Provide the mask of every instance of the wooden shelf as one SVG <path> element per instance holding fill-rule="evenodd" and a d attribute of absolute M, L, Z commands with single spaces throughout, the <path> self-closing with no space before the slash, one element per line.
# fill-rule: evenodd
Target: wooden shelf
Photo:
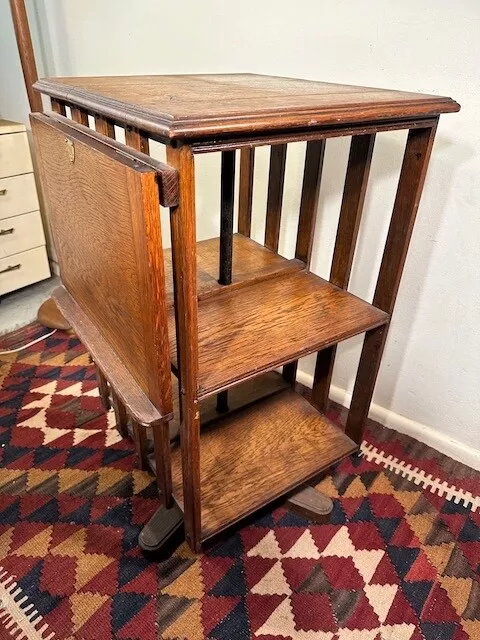
<path fill-rule="evenodd" d="M 289 260 L 275 253 L 251 239 L 237 233 L 233 235 L 233 283 L 227 287 L 230 289 L 256 282 L 273 277 L 279 274 L 301 270 L 305 266 L 302 262 L 295 259 Z M 197 242 L 197 284 L 198 298 L 202 299 L 221 291 L 226 288 L 218 283 L 219 271 L 219 255 L 220 237 Z M 164 250 L 165 262 L 166 294 L 168 307 L 174 303 L 171 249 Z"/>
<path fill-rule="evenodd" d="M 198 310 L 199 356 L 199 398 L 203 398 L 238 382 L 258 375 L 301 357 L 388 322 L 389 316 L 384 312 L 313 274 L 301 271 L 260 282 L 200 301 Z M 172 364 L 176 367 L 176 352 L 174 314 L 172 309 L 169 316 L 169 330 Z"/>
<path fill-rule="evenodd" d="M 202 541 L 293 489 L 355 451 L 358 447 L 342 431 L 321 414 L 304 398 L 289 388 L 227 417 L 201 433 L 200 446 L 201 491 L 202 501 Z M 176 447 L 172 453 L 172 464 L 174 495 L 179 505 L 183 506 L 183 496 L 180 447 Z"/>

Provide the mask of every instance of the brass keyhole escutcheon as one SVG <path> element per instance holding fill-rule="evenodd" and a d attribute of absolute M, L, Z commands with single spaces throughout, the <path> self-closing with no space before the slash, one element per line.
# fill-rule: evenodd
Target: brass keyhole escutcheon
<path fill-rule="evenodd" d="M 65 140 L 68 155 L 70 162 L 74 163 L 75 159 L 75 149 L 73 141 L 67 138 Z"/>

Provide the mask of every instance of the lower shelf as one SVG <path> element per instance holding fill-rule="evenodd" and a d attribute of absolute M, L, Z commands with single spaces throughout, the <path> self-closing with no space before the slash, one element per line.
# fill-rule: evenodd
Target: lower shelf
<path fill-rule="evenodd" d="M 355 451 L 358 446 L 306 400 L 290 388 L 217 421 L 214 426 L 202 431 L 200 460 L 201 470 L 202 521 L 201 537 L 203 541 L 293 489 Z M 180 446 L 172 451 L 172 465 L 174 496 L 179 504 L 183 506 L 183 495 Z"/>

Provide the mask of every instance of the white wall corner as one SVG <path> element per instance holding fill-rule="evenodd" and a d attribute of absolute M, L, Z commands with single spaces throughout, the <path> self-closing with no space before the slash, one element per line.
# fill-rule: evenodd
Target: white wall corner
<path fill-rule="evenodd" d="M 369 417 L 383 425 L 398 432 L 412 437 L 438 451 L 472 468 L 480 471 L 480 450 L 468 446 L 444 434 L 432 427 L 415 421 L 372 402 L 370 409 Z M 332 385 L 330 391 L 330 398 L 335 402 L 345 407 L 350 407 L 351 395 L 345 389 Z M 310 388 L 313 384 L 313 376 L 299 369 L 296 380 Z"/>

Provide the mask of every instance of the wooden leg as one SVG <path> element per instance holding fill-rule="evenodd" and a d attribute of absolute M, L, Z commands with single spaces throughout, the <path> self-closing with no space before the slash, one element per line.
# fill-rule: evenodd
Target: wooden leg
<path fill-rule="evenodd" d="M 138 468 L 143 471 L 149 469 L 148 460 L 148 440 L 146 430 L 146 428 L 132 420 L 132 433 L 137 455 Z"/>
<path fill-rule="evenodd" d="M 114 391 L 112 391 L 112 398 L 117 428 L 122 436 L 122 437 L 126 438 L 129 436 L 128 431 L 128 418 L 126 410 L 123 404 L 118 397 Z"/>
<path fill-rule="evenodd" d="M 363 438 L 363 431 L 367 418 L 385 342 L 387 333 L 387 327 L 383 326 L 366 333 L 361 355 L 351 403 L 346 425 L 346 434 L 360 446 Z"/>
<path fill-rule="evenodd" d="M 110 399 L 109 386 L 107 381 L 105 377 L 99 368 L 95 364 L 95 372 L 99 391 L 99 395 L 103 406 L 105 411 L 109 411 L 111 407 Z"/>
<path fill-rule="evenodd" d="M 180 412 L 181 416 L 180 435 L 182 458 L 185 534 L 186 539 L 192 550 L 196 552 L 200 551 L 201 531 L 200 444 L 200 428 L 198 395 L 198 324 L 196 254 L 194 161 L 191 148 L 187 146 L 173 147 L 167 145 L 167 162 L 178 170 L 179 178 L 179 204 L 171 209 L 170 218 L 171 222 L 172 250 L 176 315 L 176 328 L 180 383 Z"/>

